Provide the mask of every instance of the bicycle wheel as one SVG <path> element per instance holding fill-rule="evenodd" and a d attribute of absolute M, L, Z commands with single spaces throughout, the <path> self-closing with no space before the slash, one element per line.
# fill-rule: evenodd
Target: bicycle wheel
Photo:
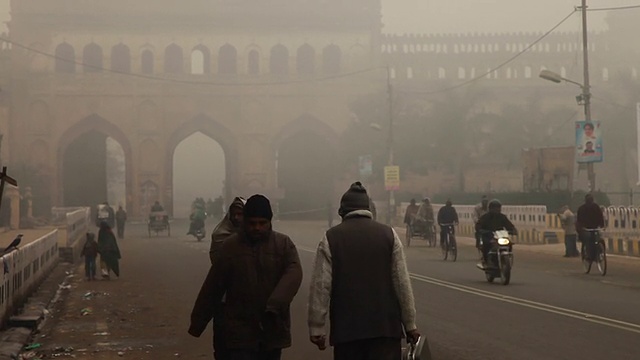
<path fill-rule="evenodd" d="M 583 267 L 585 274 L 589 274 L 591 269 L 592 261 L 588 260 L 588 257 L 586 249 L 586 244 L 583 242 L 581 249 L 581 256 Z"/>
<path fill-rule="evenodd" d="M 443 256 L 443 260 L 446 261 L 448 257 L 449 243 L 449 236 L 447 235 L 443 240 L 443 242 L 441 246 L 442 256 Z"/>
<path fill-rule="evenodd" d="M 601 240 L 597 245 L 596 250 L 597 254 L 596 255 L 597 266 L 599 271 L 602 276 L 605 276 L 607 272 L 606 248 L 603 242 Z"/>
<path fill-rule="evenodd" d="M 405 235 L 405 240 L 408 248 L 410 245 L 412 234 L 411 227 L 407 225 Z"/>
<path fill-rule="evenodd" d="M 450 258 L 454 263 L 457 259 L 457 245 L 456 241 L 455 236 L 452 235 L 450 238 L 449 245 Z"/>

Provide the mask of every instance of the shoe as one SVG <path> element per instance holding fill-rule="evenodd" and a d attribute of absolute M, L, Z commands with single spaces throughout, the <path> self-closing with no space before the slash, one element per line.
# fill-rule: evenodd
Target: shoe
<path fill-rule="evenodd" d="M 484 270 L 486 269 L 485 265 L 481 262 L 477 263 L 476 265 L 479 269 Z"/>
<path fill-rule="evenodd" d="M 563 255 L 564 258 L 568 258 L 572 256 L 568 255 L 565 255 L 567 254 Z"/>

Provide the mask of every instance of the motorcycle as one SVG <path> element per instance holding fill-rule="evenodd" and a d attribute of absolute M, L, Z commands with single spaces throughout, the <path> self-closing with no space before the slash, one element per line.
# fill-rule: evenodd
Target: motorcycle
<path fill-rule="evenodd" d="M 198 228 L 194 233 L 194 235 L 199 243 L 201 241 L 206 237 L 206 231 L 204 227 L 205 226 Z"/>
<path fill-rule="evenodd" d="M 488 253 L 487 262 L 483 268 L 479 266 L 480 269 L 484 271 L 487 281 L 491 283 L 497 278 L 500 277 L 502 285 L 508 285 L 510 282 L 514 258 L 513 251 L 513 243 L 511 240 L 511 234 L 505 230 L 499 230 L 494 232 L 491 241 L 491 248 Z"/>

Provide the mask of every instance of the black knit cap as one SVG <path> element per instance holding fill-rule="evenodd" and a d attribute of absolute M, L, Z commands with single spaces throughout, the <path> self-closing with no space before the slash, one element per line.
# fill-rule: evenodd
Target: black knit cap
<path fill-rule="evenodd" d="M 244 206 L 244 218 L 264 218 L 270 220 L 274 217 L 269 199 L 262 195 L 256 194 L 249 198 Z"/>
<path fill-rule="evenodd" d="M 359 182 L 354 182 L 350 187 L 344 195 L 342 196 L 340 205 L 339 214 L 342 217 L 346 216 L 348 213 L 359 210 L 370 210 L 370 200 L 366 190 L 363 185 Z"/>

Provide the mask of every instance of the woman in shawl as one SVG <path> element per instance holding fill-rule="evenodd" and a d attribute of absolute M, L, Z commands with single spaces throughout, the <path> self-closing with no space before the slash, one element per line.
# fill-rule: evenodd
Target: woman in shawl
<path fill-rule="evenodd" d="M 240 228 L 243 215 L 243 210 L 246 200 L 241 197 L 236 197 L 231 204 L 228 211 L 225 216 L 212 232 L 212 240 L 210 250 L 210 260 L 213 265 L 216 254 L 226 239 L 237 232 Z"/>
<path fill-rule="evenodd" d="M 107 222 L 101 222 L 98 237 L 98 250 L 100 254 L 101 260 L 102 276 L 108 280 L 110 277 L 110 271 L 113 271 L 116 276 L 120 277 L 119 260 L 121 256 L 115 235 L 113 233 L 111 228 Z"/>

